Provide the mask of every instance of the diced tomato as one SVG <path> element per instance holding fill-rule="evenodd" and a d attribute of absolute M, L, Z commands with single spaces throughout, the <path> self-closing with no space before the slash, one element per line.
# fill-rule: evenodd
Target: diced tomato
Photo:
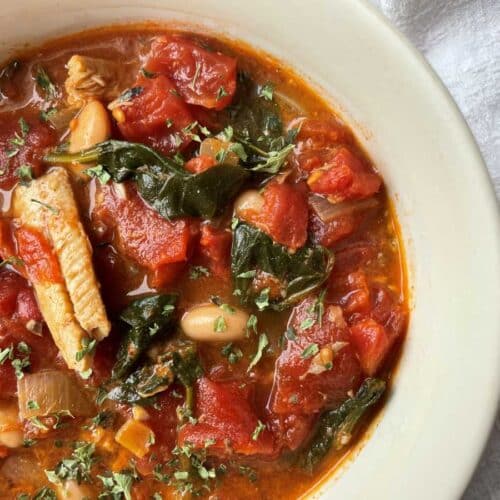
<path fill-rule="evenodd" d="M 336 302 L 340 304 L 346 314 L 361 313 L 368 313 L 371 309 L 370 291 L 366 275 L 363 271 L 355 271 L 343 277 L 336 282 L 336 286 L 337 294 L 341 294 Z"/>
<path fill-rule="evenodd" d="M 26 282 L 18 275 L 3 268 L 0 272 L 0 317 L 11 317 L 15 313 L 17 305 L 17 297 L 22 286 L 22 282 Z"/>
<path fill-rule="evenodd" d="M 206 450 L 210 455 L 225 456 L 232 453 L 246 456 L 253 455 L 271 455 L 274 451 L 273 436 L 267 427 L 259 428 L 260 422 L 251 404 L 252 390 L 248 384 L 242 387 L 240 382 L 214 382 L 203 376 L 196 384 L 196 412 L 197 424 L 185 424 L 179 431 L 178 441 L 181 446 L 189 442 L 196 448 L 204 448 L 208 440 L 216 441 Z"/>
<path fill-rule="evenodd" d="M 326 120 L 307 118 L 298 118 L 289 124 L 288 129 L 300 127 L 296 140 L 297 147 L 299 151 L 317 151 L 327 148 L 331 148 L 343 144 L 350 144 L 354 141 L 351 131 L 344 125 L 338 121 L 333 119 Z"/>
<path fill-rule="evenodd" d="M 335 155 L 331 161 L 324 165 L 319 169 L 313 170 L 309 176 L 307 182 L 312 191 L 321 194 L 327 195 L 336 202 L 352 199 L 359 199 L 368 197 L 374 194 L 380 189 L 381 183 L 381 178 L 350 151 L 343 146 Z"/>
<path fill-rule="evenodd" d="M 358 241 L 360 242 L 353 243 L 338 249 L 335 254 L 335 265 L 332 274 L 332 279 L 336 279 L 339 276 L 344 275 L 356 270 L 368 262 L 376 255 L 376 246 L 367 241 Z"/>
<path fill-rule="evenodd" d="M 338 217 L 329 222 L 323 222 L 318 215 L 312 212 L 310 219 L 310 232 L 312 236 L 312 240 L 316 243 L 328 247 L 330 247 L 343 238 L 351 234 L 357 228 L 357 219 L 355 214 L 346 214 Z"/>
<path fill-rule="evenodd" d="M 145 203 L 134 188 L 129 185 L 126 189 L 126 198 L 117 194 L 112 186 L 101 186 L 98 196 L 99 201 L 93 213 L 93 219 L 102 223 L 106 226 L 115 228 L 118 244 L 124 254 L 150 271 L 151 285 L 157 287 L 166 285 L 168 281 L 176 278 L 180 263 L 186 263 L 191 251 L 191 245 L 198 227 L 188 219 L 177 219 L 173 221 L 169 221 L 162 217 Z"/>
<path fill-rule="evenodd" d="M 231 101 L 236 89 L 236 71 L 237 63 L 236 59 L 215 51 L 208 51 L 197 44 L 178 36 L 171 35 L 156 38 L 151 45 L 151 51 L 145 66 L 149 71 L 165 73 L 175 84 L 177 89 L 187 103 L 220 110 L 227 106 Z"/>
<path fill-rule="evenodd" d="M 294 414 L 284 415 L 279 415 L 271 414 L 268 419 L 269 424 L 275 438 L 277 450 L 287 449 L 293 451 L 299 448 L 309 437 L 316 418 L 315 414 L 305 415 Z"/>
<path fill-rule="evenodd" d="M 119 110 L 123 113 L 118 120 L 118 126 L 120 131 L 127 140 L 143 142 L 167 154 L 186 147 L 191 141 L 190 135 L 181 131 L 194 121 L 189 109 L 178 94 L 172 82 L 165 75 L 159 75 L 154 78 L 138 77 L 133 88 L 142 89 L 127 102 L 120 106 Z M 119 113 L 115 111 L 113 116 L 117 117 Z"/>
<path fill-rule="evenodd" d="M 0 176 L 0 189 L 10 190 L 19 180 L 18 171 L 19 167 L 26 165 L 32 167 L 34 177 L 41 175 L 43 169 L 43 164 L 41 160 L 46 148 L 55 145 L 57 139 L 53 130 L 49 127 L 36 121 L 27 121 L 29 129 L 24 135 L 17 119 L 6 120 L 2 117 L 2 129 L 0 133 L 0 162 L 2 173 Z"/>
<path fill-rule="evenodd" d="M 241 214 L 243 218 L 265 232 L 276 242 L 293 249 L 297 249 L 303 246 L 307 239 L 308 214 L 307 191 L 303 183 L 295 184 L 272 182 L 265 187 L 262 193 L 264 203 L 262 209 L 258 212 L 247 210 Z"/>
<path fill-rule="evenodd" d="M 350 330 L 351 332 L 351 339 L 356 351 L 363 370 L 366 374 L 371 376 L 375 374 L 388 352 L 392 344 L 384 327 L 374 320 L 370 318 L 366 318 L 361 320 L 353 325 Z"/>
<path fill-rule="evenodd" d="M 372 303 L 372 308 L 371 317 L 383 325 L 387 330 L 388 334 L 391 339 L 400 337 L 404 332 L 407 320 L 407 313 L 403 306 L 399 304 L 397 299 L 387 288 L 380 286 L 376 287 L 373 287 L 371 291 Z"/>
<path fill-rule="evenodd" d="M 24 225 L 16 230 L 15 235 L 17 242 L 19 256 L 23 262 L 29 277 L 32 282 L 40 282 L 63 283 L 63 278 L 60 269 L 59 263 L 53 249 L 43 234 Z"/>
<path fill-rule="evenodd" d="M 230 266 L 230 253 L 231 249 L 232 235 L 230 231 L 225 229 L 218 229 L 210 224 L 203 224 L 201 227 L 200 252 L 207 264 L 211 272 L 215 275 L 223 278 L 229 274 Z"/>
<path fill-rule="evenodd" d="M 0 258 L 5 259 L 16 255 L 16 251 L 12 235 L 12 230 L 11 225 L 9 220 L 5 219 L 0 219 Z"/>
<path fill-rule="evenodd" d="M 192 158 L 185 163 L 184 167 L 189 171 L 193 173 L 200 173 L 205 171 L 217 164 L 216 160 L 210 156 L 206 155 L 200 155 L 200 156 Z"/>
<path fill-rule="evenodd" d="M 295 333 L 295 340 L 287 340 L 286 347 L 276 362 L 274 382 L 270 400 L 270 409 L 276 414 L 310 414 L 319 412 L 327 407 L 334 407 L 346 399 L 348 390 L 356 390 L 361 380 L 361 369 L 350 341 L 349 331 L 344 321 L 339 307 L 327 305 L 320 324 L 317 313 L 314 309 L 314 298 L 308 298 L 294 308 L 288 325 Z M 323 366 L 322 370 L 312 369 L 323 359 L 320 352 L 323 348 L 330 349 L 333 356 L 330 366 Z"/>
<path fill-rule="evenodd" d="M 15 314 L 16 318 L 19 318 L 21 321 L 26 322 L 30 320 L 41 321 L 43 320 L 43 318 L 40 311 L 32 288 L 24 288 L 19 291 L 17 298 L 17 304 Z"/>

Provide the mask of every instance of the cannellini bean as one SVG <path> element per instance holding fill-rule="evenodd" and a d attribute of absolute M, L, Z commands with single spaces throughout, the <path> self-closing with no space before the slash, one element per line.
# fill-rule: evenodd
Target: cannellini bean
<path fill-rule="evenodd" d="M 15 448 L 20 447 L 23 443 L 23 433 L 19 417 L 17 401 L 0 401 L 0 445 L 10 448 Z"/>
<path fill-rule="evenodd" d="M 202 141 L 200 148 L 200 155 L 206 155 L 216 159 L 217 154 L 221 151 L 225 151 L 229 149 L 232 143 L 228 142 L 225 142 L 215 138 L 207 138 Z M 223 163 L 229 165 L 238 165 L 239 159 L 237 155 L 232 151 L 228 151 L 226 155 Z"/>
<path fill-rule="evenodd" d="M 234 206 L 234 210 L 237 216 L 244 218 L 244 213 L 249 211 L 258 213 L 262 210 L 264 203 L 263 197 L 258 190 L 248 190 L 241 193 L 235 201 Z"/>
<path fill-rule="evenodd" d="M 56 483 L 57 493 L 58 499 L 65 500 L 83 500 L 87 499 L 94 498 L 94 495 L 91 488 L 89 486 L 82 484 L 78 484 L 78 482 L 74 480 L 69 480 L 62 483 Z"/>
<path fill-rule="evenodd" d="M 225 306 L 220 307 L 214 304 L 203 304 L 192 308 L 185 313 L 181 320 L 181 327 L 186 336 L 194 340 L 210 342 L 231 341 L 239 340 L 244 338 L 246 331 L 246 326 L 249 316 L 247 313 L 237 308 Z"/>
<path fill-rule="evenodd" d="M 96 100 L 93 100 L 84 105 L 77 117 L 73 119 L 70 125 L 71 131 L 69 149 L 70 152 L 78 152 L 88 148 L 106 140 L 111 136 L 111 125 L 108 112 L 102 103 Z M 74 173 L 79 174 L 89 165 L 71 164 L 71 168 Z"/>

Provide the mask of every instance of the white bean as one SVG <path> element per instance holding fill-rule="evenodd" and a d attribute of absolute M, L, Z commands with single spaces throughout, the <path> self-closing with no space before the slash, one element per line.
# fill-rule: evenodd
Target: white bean
<path fill-rule="evenodd" d="M 77 117 L 70 124 L 71 129 L 69 149 L 70 152 L 78 152 L 88 148 L 106 140 L 111 136 L 111 125 L 108 112 L 102 103 L 96 100 L 93 100 L 84 105 Z M 79 174 L 90 165 L 72 164 L 71 168 L 74 173 Z"/>
<path fill-rule="evenodd" d="M 186 336 L 196 341 L 215 342 L 242 340 L 245 336 L 246 330 L 246 326 L 249 316 L 247 313 L 237 308 L 225 306 L 220 307 L 214 304 L 203 304 L 192 308 L 185 313 L 181 320 L 181 327 Z"/>
<path fill-rule="evenodd" d="M 258 213 L 262 210 L 264 203 L 264 199 L 258 190 L 248 190 L 241 193 L 235 201 L 234 206 L 234 210 L 237 216 L 244 218 L 244 212 L 250 211 Z"/>

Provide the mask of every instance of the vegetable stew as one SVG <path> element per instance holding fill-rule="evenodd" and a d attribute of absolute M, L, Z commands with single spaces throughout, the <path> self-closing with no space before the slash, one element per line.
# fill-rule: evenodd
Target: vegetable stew
<path fill-rule="evenodd" d="M 54 41 L 6 61 L 0 76 L 0 498 L 35 499 L 154 499 L 206 497 L 222 499 L 297 498 L 309 491 L 352 450 L 384 401 L 406 330 L 408 310 L 403 256 L 395 218 L 380 175 L 359 145 L 352 131 L 321 97 L 290 69 L 245 44 L 201 34 L 140 26 L 102 29 Z"/>

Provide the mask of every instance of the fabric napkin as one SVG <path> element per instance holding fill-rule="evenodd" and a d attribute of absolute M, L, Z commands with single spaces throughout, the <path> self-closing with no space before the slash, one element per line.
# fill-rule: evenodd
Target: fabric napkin
<path fill-rule="evenodd" d="M 500 198 L 500 0 L 371 0 L 399 30 L 403 32 L 426 57 L 450 91 L 465 117 L 478 143 L 495 185 L 496 193 Z M 474 476 L 465 493 L 462 500 L 500 500 L 500 414 L 498 414 L 488 445 Z"/>

